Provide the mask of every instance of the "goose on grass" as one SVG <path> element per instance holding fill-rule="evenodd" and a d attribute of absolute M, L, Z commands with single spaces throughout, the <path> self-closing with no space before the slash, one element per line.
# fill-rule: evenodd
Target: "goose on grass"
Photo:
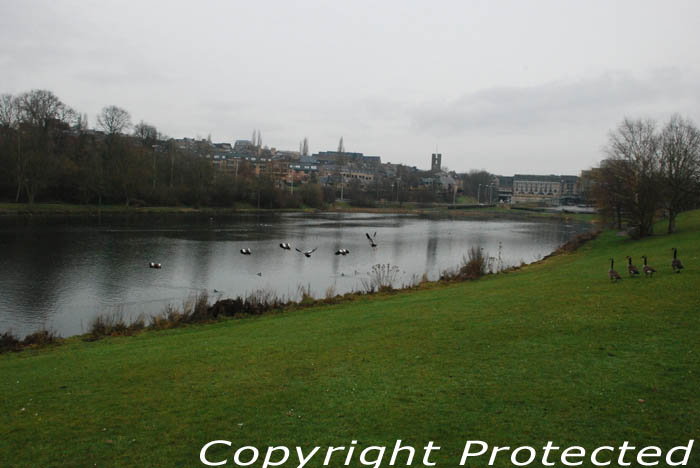
<path fill-rule="evenodd" d="M 630 276 L 631 277 L 633 277 L 640 274 L 640 273 L 636 266 L 632 264 L 632 258 L 629 256 L 625 256 L 628 261 L 627 269 Z"/>
<path fill-rule="evenodd" d="M 643 266 L 642 270 L 646 277 L 653 277 L 653 275 L 656 271 L 655 269 L 647 264 L 647 256 L 642 256 L 643 262 Z"/>
<path fill-rule="evenodd" d="M 616 282 L 617 280 L 621 280 L 621 277 L 618 272 L 614 270 L 614 259 L 610 257 L 610 268 L 608 272 L 609 277 L 612 282 Z"/>
<path fill-rule="evenodd" d="M 673 258 L 672 263 L 671 265 L 674 272 L 679 273 L 684 267 L 680 259 L 677 258 L 677 250 L 674 246 L 674 248 L 672 248 L 673 252 Z"/>

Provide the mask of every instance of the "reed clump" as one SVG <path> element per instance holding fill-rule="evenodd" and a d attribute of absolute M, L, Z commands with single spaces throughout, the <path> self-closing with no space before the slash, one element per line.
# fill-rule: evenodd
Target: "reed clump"
<path fill-rule="evenodd" d="M 55 331 L 43 327 L 42 329 L 26 336 L 22 339 L 20 339 L 11 331 L 4 332 L 0 336 L 0 353 L 19 351 L 31 347 L 41 347 L 56 343 L 57 343 L 60 338 Z"/>

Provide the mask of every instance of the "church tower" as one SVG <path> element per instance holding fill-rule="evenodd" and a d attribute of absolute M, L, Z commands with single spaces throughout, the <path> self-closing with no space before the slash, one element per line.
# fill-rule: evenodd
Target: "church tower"
<path fill-rule="evenodd" d="M 441 169 L 441 153 L 434 153 L 432 154 L 431 165 L 431 171 L 434 172 L 439 172 Z"/>

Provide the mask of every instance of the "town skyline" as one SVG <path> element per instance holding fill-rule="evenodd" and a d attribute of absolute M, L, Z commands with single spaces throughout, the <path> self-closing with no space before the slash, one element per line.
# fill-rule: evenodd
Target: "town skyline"
<path fill-rule="evenodd" d="M 314 151 L 333 149 L 342 134 L 349 150 L 381 155 L 387 160 L 418 166 L 438 147 L 449 167 L 459 172 L 482 168 L 495 172 L 573 173 L 599 164 L 609 131 L 625 117 L 664 121 L 676 112 L 700 122 L 700 65 L 692 52 L 700 43 L 694 19 L 700 16 L 700 4 L 679 0 L 667 4 L 654 1 L 587 2 L 579 4 L 542 1 L 526 5 L 519 2 L 486 3 L 447 1 L 434 8 L 417 2 L 330 4 L 312 1 L 290 4 L 278 1 L 262 2 L 254 8 L 239 8 L 225 1 L 195 5 L 184 2 L 149 2 L 134 10 L 118 2 L 89 3 L 36 1 L 29 4 L 0 0 L 0 62 L 4 71 L 0 84 L 3 92 L 15 94 L 31 89 L 49 89 L 93 120 L 106 104 L 128 109 L 136 122 L 143 119 L 174 138 L 212 135 L 214 141 L 235 141 L 257 127 L 271 146 L 293 150 L 307 136 Z"/>

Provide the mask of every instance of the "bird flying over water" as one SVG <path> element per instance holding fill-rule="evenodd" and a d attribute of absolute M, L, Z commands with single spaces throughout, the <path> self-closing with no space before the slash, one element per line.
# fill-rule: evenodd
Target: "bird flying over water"
<path fill-rule="evenodd" d="M 240 249 L 240 253 L 244 255 L 251 255 L 252 252 L 251 251 L 249 248 L 242 248 L 244 249 Z"/>
<path fill-rule="evenodd" d="M 290 250 L 291 248 L 290 244 L 284 242 L 279 244 L 280 248 L 284 249 L 285 250 Z"/>
<path fill-rule="evenodd" d="M 339 249 L 335 252 L 336 257 L 338 255 L 342 255 L 344 256 L 350 253 L 351 252 L 347 249 L 341 249 L 343 248 Z"/>
<path fill-rule="evenodd" d="M 377 233 L 378 232 L 374 232 L 374 233 L 372 236 L 368 233 L 366 233 L 366 237 L 367 237 L 370 243 L 371 247 L 375 248 L 377 245 L 375 241 Z"/>
<path fill-rule="evenodd" d="M 318 249 L 316 248 L 315 248 L 311 250 L 303 251 L 297 248 L 294 249 L 304 255 L 308 258 L 310 258 L 312 253 L 316 251 Z"/>

